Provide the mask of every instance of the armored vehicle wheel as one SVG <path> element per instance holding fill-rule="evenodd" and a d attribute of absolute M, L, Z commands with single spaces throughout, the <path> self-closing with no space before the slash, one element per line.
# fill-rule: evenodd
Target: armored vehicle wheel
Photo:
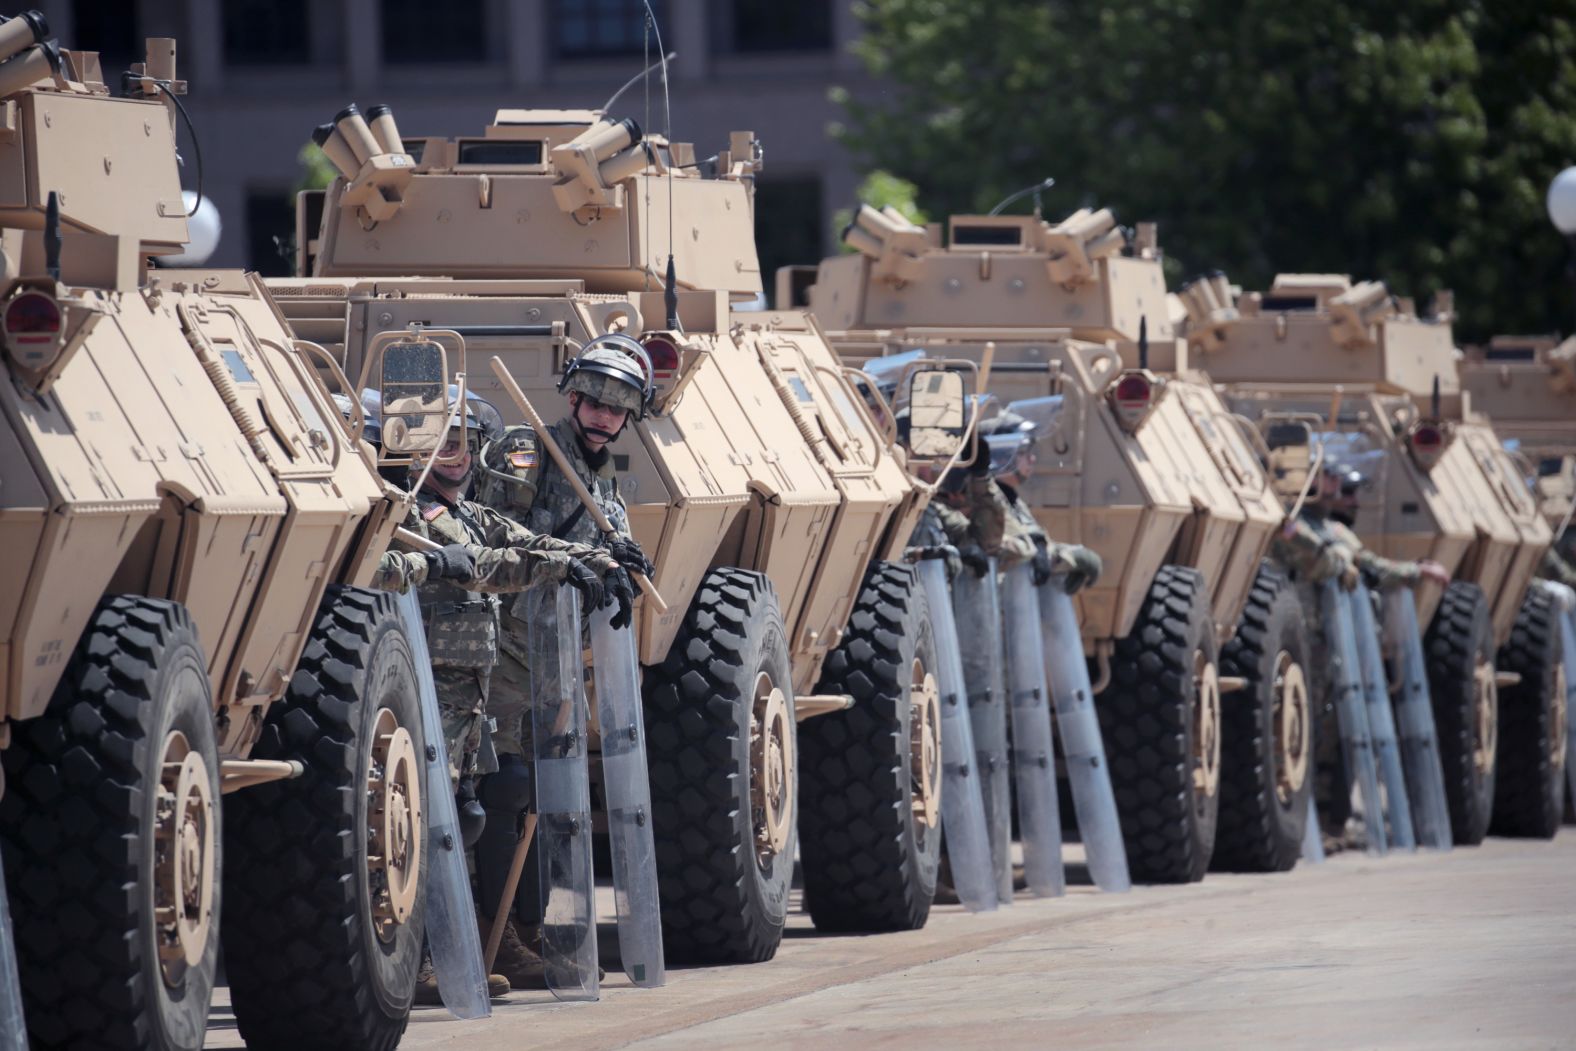
<path fill-rule="evenodd" d="M 1218 871 L 1288 871 L 1299 858 L 1312 780 L 1313 711 L 1306 670 L 1308 657 L 1303 614 L 1294 589 L 1279 570 L 1267 564 L 1261 566 L 1234 637 L 1222 650 L 1221 663 L 1223 674 L 1246 678 L 1246 688 L 1222 698 L 1222 773 L 1217 833 L 1211 867 Z"/>
<path fill-rule="evenodd" d="M 1214 845 L 1218 815 L 1221 748 L 1216 636 L 1210 619 L 1208 593 L 1201 575 L 1193 568 L 1165 566 L 1157 574 L 1130 636 L 1117 641 L 1112 661 L 1112 682 L 1096 699 L 1132 878 L 1135 882 L 1176 883 L 1200 880 L 1206 871 Z"/>
<path fill-rule="evenodd" d="M 220 778 L 206 661 L 188 612 L 178 603 L 132 596 L 105 598 L 87 627 L 44 715 L 16 725 L 14 743 L 3 753 L 6 782 L 0 824 L 27 1023 L 35 1047 L 201 1048 L 203 1042 L 217 957 L 220 897 Z"/>
<path fill-rule="evenodd" d="M 228 912 L 223 934 L 227 974 L 239 1030 L 250 1046 L 394 1048 L 405 1030 L 422 951 L 425 851 L 421 782 L 425 746 L 415 668 L 392 596 L 350 587 L 330 587 L 320 605 L 315 627 L 284 700 L 272 709 L 252 757 L 303 762 L 303 776 L 246 789 L 231 797 L 226 843 Z"/>
<path fill-rule="evenodd" d="M 795 843 L 795 728 L 792 684 L 785 633 L 775 594 L 764 574 L 719 567 L 704 579 L 665 661 L 648 671 L 644 700 L 664 943 L 668 962 L 760 962 L 776 954 L 786 917 Z"/>
<path fill-rule="evenodd" d="M 1487 833 L 1495 792 L 1498 704 L 1492 635 L 1487 600 L 1477 584 L 1454 580 L 1446 589 L 1425 637 L 1427 672 L 1436 721 L 1454 844 L 1478 845 Z"/>
<path fill-rule="evenodd" d="M 1536 586 L 1528 591 L 1506 645 L 1500 650 L 1498 668 L 1521 675 L 1520 683 L 1506 688 L 1499 699 L 1497 756 L 1493 813 L 1490 831 L 1495 835 L 1553 838 L 1561 822 L 1565 780 L 1567 712 L 1565 671 L 1559 617 L 1563 614 L 1553 597 Z"/>
<path fill-rule="evenodd" d="M 914 930 L 925 925 L 935 889 L 940 850 L 941 727 L 933 639 L 923 590 L 911 567 L 881 562 L 869 570 L 841 644 L 828 658 L 817 693 L 852 695 L 854 707 L 808 720 L 799 729 L 801 768 L 800 850 L 806 907 L 818 929 L 836 932 Z"/>

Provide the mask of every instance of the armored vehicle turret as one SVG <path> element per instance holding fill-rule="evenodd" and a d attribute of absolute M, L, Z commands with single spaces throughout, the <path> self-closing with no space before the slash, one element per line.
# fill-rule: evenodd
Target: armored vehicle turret
<path fill-rule="evenodd" d="M 176 153 L 180 93 L 173 40 L 157 39 L 113 95 L 94 53 L 58 50 L 35 12 L 0 24 L 0 92 L 7 117 L 0 131 L 0 173 L 11 190 L 0 207 L 0 534 L 0 683 L 4 782 L 0 828 L 28 1021 L 36 1046 L 201 1047 L 222 937 L 233 1009 L 248 1041 L 392 1048 L 404 1030 L 421 951 L 424 871 L 422 724 L 411 652 L 390 597 L 364 589 L 398 521 L 398 508 L 255 275 L 159 268 L 188 238 Z"/>
<path fill-rule="evenodd" d="M 1250 601 L 1261 556 L 1283 515 L 1254 452 L 1210 386 L 1189 373 L 1186 345 L 1174 335 L 1153 224 L 1129 238 L 1107 210 L 1082 210 L 1054 224 L 1035 216 L 957 215 L 941 226 L 919 227 L 897 213 L 863 206 L 843 236 L 854 252 L 823 260 L 816 268 L 789 268 L 778 275 L 779 305 L 806 304 L 848 364 L 920 348 L 937 356 L 981 359 L 993 348 L 988 390 L 1038 424 L 1038 467 L 1021 494 L 1053 539 L 1090 545 L 1109 567 L 1098 583 L 1076 596 L 1086 653 L 1096 662 L 1096 689 L 1132 875 L 1147 882 L 1201 879 L 1215 850 L 1219 812 L 1224 859 L 1239 865 L 1269 850 L 1280 867 L 1295 859 L 1307 793 L 1300 783 L 1283 805 L 1285 826 L 1271 835 L 1237 830 L 1236 810 L 1220 811 L 1222 786 L 1238 775 L 1224 768 L 1219 750 L 1223 689 L 1246 690 L 1265 705 L 1275 703 L 1273 676 L 1219 674 L 1220 655 Z"/>
<path fill-rule="evenodd" d="M 1549 730 L 1525 732 L 1564 711 L 1558 628 L 1545 593 L 1527 588 L 1552 536 L 1520 471 L 1458 378 L 1448 295 L 1437 301 L 1431 317 L 1420 317 L 1411 301 L 1393 296 L 1380 281 L 1353 282 L 1345 275 L 1283 274 L 1266 292 L 1238 293 L 1219 275 L 1198 279 L 1182 289 L 1177 306 L 1199 365 L 1219 384 L 1232 409 L 1262 426 L 1288 416 L 1306 419 L 1321 436 L 1326 453 L 1359 472 L 1366 486 L 1354 527 L 1367 545 L 1385 557 L 1438 560 L 1454 577 L 1446 589 L 1424 584 L 1416 596 L 1429 659 L 1429 678 L 1443 754 L 1455 842 L 1478 843 L 1491 828 L 1506 834 L 1552 834 L 1547 797 L 1559 790 Z"/>
<path fill-rule="evenodd" d="M 762 289 L 753 237 L 753 182 L 762 156 L 752 134 L 740 131 L 712 158 L 597 110 L 501 110 L 480 135 L 400 137 L 387 113 L 365 130 L 346 114 L 318 135 L 342 175 L 326 192 L 300 198 L 300 277 L 269 283 L 298 336 L 318 341 L 353 375 L 377 335 L 419 324 L 461 333 L 474 363 L 496 356 L 550 421 L 564 406 L 557 383 L 581 344 L 607 331 L 640 340 L 654 369 L 653 411 L 611 448 L 634 535 L 653 559 L 666 614 L 642 602 L 639 630 L 665 943 L 669 960 L 764 960 L 776 951 L 784 921 L 798 825 L 808 903 L 817 924 L 843 929 L 909 928 L 925 921 L 940 851 L 933 786 L 939 785 L 928 619 L 913 572 L 896 561 L 925 500 L 808 314 L 735 310 Z M 521 415 L 494 373 L 476 367 L 468 383 L 515 422 Z"/>

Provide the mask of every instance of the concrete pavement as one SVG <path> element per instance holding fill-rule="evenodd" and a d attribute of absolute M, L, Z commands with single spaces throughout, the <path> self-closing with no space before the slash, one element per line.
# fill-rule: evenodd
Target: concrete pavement
<path fill-rule="evenodd" d="M 401 1047 L 490 1049 L 540 1047 L 673 1049 L 988 1048 L 997 1051 L 1052 1047 L 1423 1047 L 1544 1048 L 1576 1046 L 1576 831 L 1567 828 L 1555 843 L 1492 840 L 1482 847 L 1374 860 L 1347 852 L 1320 866 L 1274 876 L 1211 876 L 1198 886 L 1137 889 L 1119 897 L 1076 886 L 1062 899 L 1019 898 L 1013 906 L 982 917 L 939 906 L 920 932 L 863 937 L 820 938 L 797 912 L 776 960 L 760 966 L 672 970 L 665 989 L 639 991 L 611 972 L 598 1004 L 555 1004 L 543 993 L 512 993 L 485 1022 L 459 1023 L 440 1010 L 417 1010 Z M 240 1047 L 226 1007 L 216 1003 L 209 1046 Z"/>

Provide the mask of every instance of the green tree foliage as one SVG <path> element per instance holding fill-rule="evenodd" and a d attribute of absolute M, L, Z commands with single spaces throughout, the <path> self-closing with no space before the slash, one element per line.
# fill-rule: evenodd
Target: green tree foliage
<path fill-rule="evenodd" d="M 1565 328 L 1574 306 L 1565 271 L 1566 248 L 1544 214 L 1543 193 L 1553 175 L 1576 159 L 1576 0 L 1094 0 L 867 0 L 858 7 L 866 31 L 858 50 L 869 69 L 896 86 L 874 103 L 846 102 L 851 118 L 842 138 L 867 166 L 917 180 L 921 203 L 934 214 L 988 208 L 1006 194 L 1049 174 L 1058 182 L 1045 196 L 1048 218 L 1093 202 L 1112 207 L 1123 221 L 1158 219 L 1162 243 L 1186 274 L 1219 267 L 1249 287 L 1263 287 L 1276 271 L 1332 271 L 1379 278 L 1421 302 L 1440 287 L 1456 289 L 1463 337 Z"/>
<path fill-rule="evenodd" d="M 888 207 L 893 207 L 911 222 L 923 226 L 929 219 L 919 204 L 919 189 L 915 183 L 880 169 L 867 174 L 856 192 L 856 200 L 879 210 Z M 842 208 L 833 213 L 832 243 L 839 243 L 843 231 L 853 219 L 853 208 Z M 845 246 L 844 251 L 853 251 Z"/>

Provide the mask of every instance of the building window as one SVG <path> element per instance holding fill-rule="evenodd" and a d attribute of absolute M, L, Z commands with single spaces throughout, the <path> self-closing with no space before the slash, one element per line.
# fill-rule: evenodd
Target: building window
<path fill-rule="evenodd" d="M 815 176 L 774 178 L 768 175 L 757 181 L 754 209 L 757 247 L 763 283 L 769 297 L 777 269 L 790 264 L 817 264 L 823 255 L 822 231 L 826 223 L 822 210 L 822 187 L 819 179 Z"/>
<path fill-rule="evenodd" d="M 490 53 L 485 0 L 443 0 L 442 4 L 430 0 L 381 0 L 381 31 L 384 63 L 424 65 L 485 62 Z"/>
<path fill-rule="evenodd" d="M 832 13 L 830 0 L 796 0 L 790 4 L 778 0 L 732 0 L 732 41 L 734 50 L 747 53 L 781 51 L 826 51 L 832 47 Z"/>
<path fill-rule="evenodd" d="M 646 33 L 647 7 L 641 0 L 554 0 L 552 11 L 552 28 L 555 53 L 561 58 L 619 57 L 643 54 L 647 49 Z M 651 0 L 651 7 L 661 28 L 666 26 L 664 0 Z M 654 35 L 649 43 L 653 61 L 657 59 L 657 43 Z M 665 42 L 671 50 L 674 42 L 670 39 Z"/>
<path fill-rule="evenodd" d="M 310 14 L 306 0 L 223 0 L 222 9 L 224 58 L 229 63 L 245 66 L 308 64 L 311 59 L 310 36 Z"/>
<path fill-rule="evenodd" d="M 295 206 L 293 194 L 288 188 L 258 188 L 248 190 L 245 204 L 246 258 L 250 267 L 263 276 L 291 276 L 294 268 L 295 237 Z"/>
<path fill-rule="evenodd" d="M 99 52 L 106 82 L 115 90 L 119 90 L 121 74 L 133 63 L 143 61 L 145 57 L 144 41 L 140 38 L 137 4 L 129 0 L 109 4 L 101 0 L 73 0 L 71 9 L 73 24 L 73 40 L 71 45 L 74 49 Z"/>

